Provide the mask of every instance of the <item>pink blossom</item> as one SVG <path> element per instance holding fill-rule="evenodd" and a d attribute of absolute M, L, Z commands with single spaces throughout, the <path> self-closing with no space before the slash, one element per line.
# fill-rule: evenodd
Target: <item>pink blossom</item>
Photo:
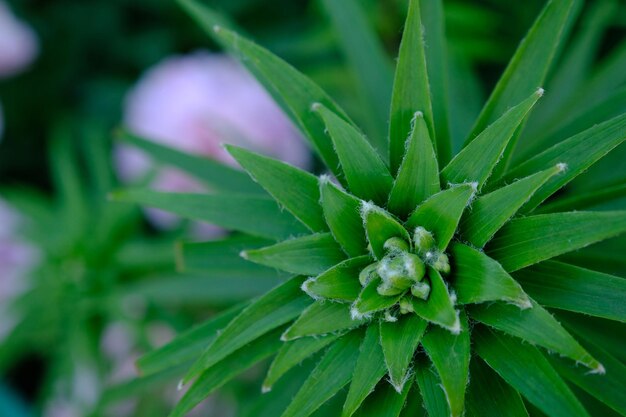
<path fill-rule="evenodd" d="M 205 52 L 197 52 L 189 55 L 172 57 L 166 59 L 147 72 L 127 97 L 125 109 L 125 122 L 129 129 L 139 135 L 180 150 L 216 159 L 236 167 L 235 162 L 222 147 L 222 143 L 230 143 L 260 152 L 305 169 L 311 165 L 311 155 L 298 131 L 265 90 L 241 65 L 224 55 Z M 122 178 L 127 181 L 136 180 L 154 168 L 149 159 L 137 150 L 121 147 L 117 153 L 118 170 Z M 173 169 L 158 169 L 151 186 L 159 190 L 181 192 L 199 192 L 204 190 L 196 181 Z M 177 223 L 177 219 L 154 210 L 147 214 L 159 226 L 167 228 Z"/>
<path fill-rule="evenodd" d="M 28 288 L 28 275 L 39 261 L 40 255 L 36 247 L 30 244 L 20 237 L 19 232 L 24 220 L 17 212 L 4 201 L 0 199 L 0 318 L 0 341 L 9 332 L 18 319 L 10 308 L 11 302 Z"/>
<path fill-rule="evenodd" d="M 0 0 L 0 78 L 11 76 L 19 72 L 29 65 L 37 55 L 39 47 L 36 35 L 32 28 L 23 22 L 16 18 L 5 2 Z"/>

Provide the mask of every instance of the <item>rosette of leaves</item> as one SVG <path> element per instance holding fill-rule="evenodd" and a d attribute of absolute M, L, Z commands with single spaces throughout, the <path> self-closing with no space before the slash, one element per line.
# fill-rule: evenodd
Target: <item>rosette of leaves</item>
<path fill-rule="evenodd" d="M 214 223 L 238 232 L 234 239 L 181 245 L 181 260 L 187 264 L 230 264 L 240 266 L 241 234 L 261 239 L 241 252 L 252 273 L 271 268 L 292 276 L 274 289 L 191 330 L 163 348 L 139 360 L 139 368 L 151 376 L 178 364 L 192 364 L 179 385 L 192 384 L 171 415 L 181 416 L 230 379 L 261 360 L 274 356 L 262 387 L 265 395 L 249 415 L 307 416 L 313 414 L 379 416 L 418 415 L 425 410 L 431 416 L 528 416 L 529 412 L 553 416 L 626 415 L 623 344 L 625 279 L 562 261 L 561 256 L 626 232 L 626 211 L 567 211 L 624 197 L 623 188 L 560 198 L 558 191 L 626 140 L 626 114 L 621 114 L 591 126 L 517 161 L 511 157 L 528 117 L 544 93 L 541 85 L 579 6 L 575 0 L 549 1 L 510 61 L 459 152 L 452 157 L 448 110 L 441 2 L 411 0 L 391 91 L 388 135 L 368 137 L 335 102 L 314 83 L 273 54 L 220 25 L 213 11 L 191 0 L 181 3 L 223 47 L 240 59 L 278 101 L 302 131 L 329 172 L 319 177 L 241 148 L 226 147 L 248 175 L 206 160 L 152 146 L 151 152 L 213 183 L 214 194 L 171 194 L 142 190 L 121 191 L 117 197 Z M 135 138 L 133 142 L 149 151 L 150 145 Z M 344 10 L 357 10 L 354 2 L 346 1 Z M 356 22 L 355 33 L 361 33 L 363 22 Z M 616 251 L 608 255 L 615 259 L 624 255 Z"/>

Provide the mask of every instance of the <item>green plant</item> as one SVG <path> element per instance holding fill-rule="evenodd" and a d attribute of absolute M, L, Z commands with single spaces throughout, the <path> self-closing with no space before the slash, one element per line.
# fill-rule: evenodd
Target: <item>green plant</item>
<path fill-rule="evenodd" d="M 561 198 L 557 192 L 626 140 L 626 113 L 584 128 L 520 161 L 512 157 L 520 135 L 531 111 L 544 93 L 541 86 L 580 5 L 574 0 L 550 0 L 513 57 L 478 118 L 462 149 L 452 158 L 446 87 L 446 66 L 440 1 L 411 1 L 393 83 L 388 136 L 365 136 L 321 88 L 271 53 L 215 23 L 214 13 L 194 0 L 180 2 L 220 45 L 242 60 L 296 122 L 332 175 L 317 176 L 231 145 L 227 149 L 254 181 L 237 171 L 208 160 L 153 147 L 152 152 L 214 185 L 214 195 L 167 194 L 144 190 L 118 191 L 115 198 L 161 208 L 191 218 L 211 222 L 238 232 L 232 237 L 217 242 L 181 244 L 180 256 L 184 264 L 218 264 L 227 270 L 248 270 L 254 280 L 274 268 L 292 277 L 264 295 L 231 309 L 139 360 L 139 366 L 148 376 L 185 363 L 192 363 L 180 386 L 194 381 L 171 415 L 182 416 L 218 387 L 254 364 L 275 354 L 262 388 L 268 393 L 251 415 L 309 416 L 334 396 L 344 403 L 325 408 L 322 415 L 418 416 L 422 402 L 429 416 L 527 416 L 529 410 L 551 416 L 626 415 L 623 342 L 625 279 L 567 263 L 557 257 L 626 232 L 626 211 L 567 211 L 619 200 L 624 194 L 623 181 L 610 191 L 594 190 Z M 590 108 L 588 118 L 598 117 L 598 110 Z M 134 138 L 135 143 L 150 151 L 146 143 Z M 305 360 L 316 357 L 313 369 Z"/>

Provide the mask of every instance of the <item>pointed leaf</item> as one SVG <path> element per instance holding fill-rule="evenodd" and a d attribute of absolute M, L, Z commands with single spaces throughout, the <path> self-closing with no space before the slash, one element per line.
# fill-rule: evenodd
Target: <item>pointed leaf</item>
<path fill-rule="evenodd" d="M 489 256 L 498 261 L 507 271 L 512 272 L 525 267 L 618 235 L 626 231 L 626 211 L 616 211 L 614 212 L 576 212 L 538 215 L 514 219 L 503 227 L 488 244 L 486 250 Z"/>
<path fill-rule="evenodd" d="M 367 318 L 373 313 L 389 308 L 398 302 L 403 295 L 402 293 L 395 296 L 385 296 L 381 295 L 377 292 L 377 288 L 381 283 L 380 277 L 370 281 L 362 290 L 357 299 L 353 304 L 350 311 L 353 318 L 358 319 Z"/>
<path fill-rule="evenodd" d="M 352 319 L 350 312 L 350 308 L 347 304 L 337 303 L 326 301 L 316 301 L 301 314 L 298 318 L 285 332 L 282 336 L 283 341 L 291 340 L 307 336 L 311 336 L 324 335 L 329 333 L 341 331 L 357 327 L 364 323 L 364 320 Z"/>
<path fill-rule="evenodd" d="M 441 381 L 452 417 L 457 417 L 463 415 L 465 399 L 465 392 L 469 379 L 470 345 L 470 334 L 466 315 L 463 312 L 460 316 L 461 332 L 455 335 L 446 330 L 436 326 L 431 326 L 422 339 L 422 344 L 437 371 Z"/>
<path fill-rule="evenodd" d="M 218 25 L 222 24 L 214 19 L 214 13 L 196 0 L 179 0 L 184 9 L 194 18 L 207 34 L 241 62 L 267 90 L 304 134 L 326 165 L 338 178 L 342 177 L 337 157 L 333 149 L 332 143 L 324 131 L 324 126 L 316 115 L 312 114 L 310 110 L 311 104 L 315 102 L 321 103 L 348 121 L 347 116 L 322 89 L 290 65 L 265 49 L 223 27 Z"/>
<path fill-rule="evenodd" d="M 516 181 L 511 184 L 479 197 L 472 204 L 471 209 L 466 211 L 461 220 L 459 227 L 461 238 L 479 248 L 483 247 L 493 236 L 517 211 L 534 193 L 541 186 L 552 177 L 564 171 L 564 164 L 558 164 L 554 167 L 537 173 Z"/>
<path fill-rule="evenodd" d="M 278 353 L 272 362 L 263 383 L 263 392 L 269 392 L 278 379 L 294 367 L 309 357 L 327 346 L 341 336 L 339 332 L 338 334 L 330 334 L 322 336 L 301 338 L 299 339 L 283 343 Z"/>
<path fill-rule="evenodd" d="M 402 161 L 405 150 L 405 143 L 411 131 L 411 122 L 416 112 L 422 112 L 432 140 L 435 140 L 431 99 L 425 52 L 419 1 L 411 0 L 401 43 L 394 81 L 391 106 L 389 135 L 390 163 L 392 175 L 397 172 Z"/>
<path fill-rule="evenodd" d="M 415 114 L 413 122 L 413 127 L 408 140 L 408 145 L 400 166 L 389 198 L 388 209 L 404 219 L 419 204 L 434 194 L 440 191 L 438 162 L 423 116 L 421 112 Z"/>
<path fill-rule="evenodd" d="M 560 324 L 549 312 L 533 301 L 532 308 L 521 310 L 517 307 L 501 303 L 494 303 L 490 305 L 475 305 L 468 308 L 468 312 L 473 319 L 531 343 L 558 353 L 584 365 L 596 373 L 605 373 L 602 365 L 587 352 Z"/>
<path fill-rule="evenodd" d="M 367 417 L 371 416 L 382 417 L 399 417 L 405 405 L 406 400 L 413 383 L 411 378 L 404 385 L 404 389 L 399 393 L 391 386 L 386 383 L 380 383 L 376 389 L 367 398 L 359 410 L 355 413 L 355 417 Z"/>
<path fill-rule="evenodd" d="M 528 417 L 528 413 L 522 400 L 519 393 L 504 381 L 488 366 L 479 357 L 473 357 L 470 366 L 471 381 L 468 387 L 466 406 L 469 415 L 473 416 L 488 417 L 499 417 L 503 416 L 516 417 Z"/>
<path fill-rule="evenodd" d="M 377 152 L 357 129 L 324 106 L 317 103 L 313 106 L 313 110 L 319 114 L 326 126 L 333 143 L 348 185 L 351 192 L 362 199 L 372 200 L 381 206 L 386 203 L 392 186 L 393 180 L 384 162 Z"/>
<path fill-rule="evenodd" d="M 626 279 L 554 261 L 546 261 L 518 272 L 514 275 L 528 293 L 542 305 L 619 321 L 626 322 L 626 305 L 624 301 L 626 294 Z"/>
<path fill-rule="evenodd" d="M 451 258 L 452 282 L 457 298 L 457 302 L 461 304 L 480 303 L 488 301 L 505 301 L 516 305 L 520 308 L 527 308 L 531 306 L 530 301 L 520 285 L 503 269 L 501 265 L 483 253 L 466 245 L 456 243 L 451 246 Z"/>
<path fill-rule="evenodd" d="M 429 298 L 425 301 L 411 297 L 411 302 L 415 313 L 426 320 L 445 328 L 454 334 L 458 334 L 461 330 L 458 312 L 454 308 L 454 304 L 451 298 L 446 285 L 438 271 L 428 267 L 428 275 L 431 287 Z"/>
<path fill-rule="evenodd" d="M 224 312 L 219 314 L 205 322 L 186 331 L 175 338 L 170 342 L 159 348 L 144 355 L 137 360 L 137 366 L 143 375 L 151 375 L 167 369 L 172 368 L 197 358 L 202 352 L 217 336 L 219 331 L 223 329 L 226 325 L 244 309 L 245 304 L 233 307 Z"/>
<path fill-rule="evenodd" d="M 308 294 L 314 298 L 318 297 L 331 300 L 352 302 L 357 298 L 362 288 L 358 278 L 361 271 L 373 261 L 368 255 L 349 259 L 340 263 L 319 275 L 306 281 L 303 285 L 303 290 Z"/>
<path fill-rule="evenodd" d="M 355 331 L 338 339 L 328 350 L 292 401 L 281 417 L 307 417 L 344 387 L 351 379 L 359 354 L 359 345 L 363 337 L 363 332 Z"/>
<path fill-rule="evenodd" d="M 543 94 L 543 89 L 539 89 L 523 101 L 510 109 L 486 128 L 470 143 L 462 149 L 443 170 L 441 174 L 443 181 L 452 183 L 477 182 L 479 189 L 484 184 L 501 157 L 513 135 L 522 123 L 531 109 Z"/>
<path fill-rule="evenodd" d="M 451 159 L 451 136 L 448 109 L 448 79 L 449 75 L 447 63 L 448 59 L 445 34 L 443 0 L 432 0 L 430 1 L 420 1 L 419 4 L 422 16 L 425 53 L 431 96 L 433 112 L 433 119 L 437 142 L 437 154 L 443 166 Z"/>
<path fill-rule="evenodd" d="M 347 254 L 351 256 L 367 255 L 367 245 L 363 223 L 360 213 L 361 205 L 361 200 L 341 190 L 328 179 L 328 177 L 323 176 L 320 180 L 320 185 L 321 203 L 326 221 L 330 229 L 332 234 L 342 247 Z"/>
<path fill-rule="evenodd" d="M 311 174 L 283 162 L 272 159 L 238 147 L 226 145 L 226 149 L 233 157 L 280 205 L 284 207 L 313 232 L 323 232 L 328 230 L 319 201 L 320 199 L 318 179 Z"/>
<path fill-rule="evenodd" d="M 164 146 L 154 141 L 144 139 L 125 130 L 120 130 L 117 134 L 117 138 L 143 151 L 159 163 L 167 164 L 184 171 L 217 191 L 234 193 L 265 194 L 263 190 L 244 173 L 239 170 L 212 159 L 200 156 L 185 153 L 175 149 Z"/>
<path fill-rule="evenodd" d="M 205 277 L 234 278 L 254 277 L 255 280 L 259 280 L 283 277 L 288 277 L 285 273 L 280 272 L 275 269 L 248 262 L 240 256 L 240 252 L 245 249 L 262 247 L 272 243 L 270 240 L 241 235 L 242 236 L 231 236 L 224 239 L 205 242 L 180 242 L 176 248 L 176 260 L 178 272 L 195 273 L 200 273 Z"/>
<path fill-rule="evenodd" d="M 432 366 L 429 360 L 425 357 L 419 357 L 416 361 L 416 379 L 418 383 L 421 394 L 424 400 L 424 405 L 428 413 L 428 417 L 450 417 L 450 413 L 445 393 L 443 389 L 442 384 L 435 370 Z"/>
<path fill-rule="evenodd" d="M 596 186 L 598 188 L 587 192 L 576 192 L 569 196 L 560 197 L 543 204 L 533 211 L 538 214 L 580 210 L 617 200 L 626 197 L 626 180 L 622 179 L 616 184 L 600 184 Z"/>
<path fill-rule="evenodd" d="M 562 35 L 568 24 L 576 14 L 580 4 L 579 0 L 552 0 L 546 5 L 525 37 L 522 41 L 484 107 L 478 119 L 468 140 L 469 142 L 488 125 L 504 114 L 506 110 L 526 97 L 543 84 L 550 67 L 561 42 Z M 505 152 L 504 159 L 501 164 L 504 168 L 515 142 L 514 140 Z"/>
<path fill-rule="evenodd" d="M 224 358 L 206 370 L 202 372 L 190 388 L 178 402 L 169 417 L 183 417 L 198 404 L 206 398 L 215 390 L 242 372 L 258 362 L 275 353 L 282 346 L 279 337 L 282 328 L 271 332 L 247 345 L 242 347 Z"/>
<path fill-rule="evenodd" d="M 530 212 L 547 198 L 580 174 L 620 144 L 626 140 L 626 113 L 590 128 L 568 139 L 563 141 L 528 160 L 513 169 L 504 176 L 503 181 L 509 181 L 515 178 L 519 178 L 553 166 L 558 163 L 567 163 L 567 170 L 561 175 L 554 177 L 538 190 L 523 207 L 522 211 L 526 213 Z"/>
<path fill-rule="evenodd" d="M 199 194 L 163 193 L 144 189 L 126 190 L 115 192 L 112 196 L 115 201 L 123 201 L 136 203 L 165 210 L 185 218 L 207 222 L 222 227 L 250 234 L 256 236 L 277 240 L 308 232 L 306 228 L 289 213 L 281 210 L 277 204 L 269 198 L 243 195 L 229 195 L 219 194 L 215 195 Z"/>
<path fill-rule="evenodd" d="M 626 396 L 623 395 L 626 390 L 626 381 L 624 377 L 626 374 L 626 366 L 621 362 L 602 350 L 594 346 L 588 346 L 595 356 L 601 359 L 607 370 L 606 375 L 591 374 L 585 369 L 555 356 L 550 356 L 549 360 L 552 365 L 563 377 L 572 382 L 603 403 L 614 409 L 622 415 L 626 415 Z"/>
<path fill-rule="evenodd" d="M 245 259 L 263 265 L 298 274 L 313 275 L 321 273 L 345 259 L 345 255 L 337 243 L 329 233 L 317 234 L 287 240 L 268 247 L 243 251 L 240 255 Z"/>
<path fill-rule="evenodd" d="M 423 227 L 433 234 L 439 250 L 445 250 L 448 244 L 453 237 L 460 219 L 463 212 L 470 202 L 476 191 L 474 184 L 463 184 L 461 185 L 455 185 L 450 188 L 432 196 L 422 204 L 416 208 L 407 221 L 407 227 L 411 230 L 419 226 Z"/>
<path fill-rule="evenodd" d="M 380 335 L 378 326 L 373 324 L 367 327 L 366 333 L 360 348 L 360 351 L 352 380 L 342 412 L 341 417 L 349 417 L 353 415 L 357 409 L 365 399 L 374 389 L 376 385 L 382 378 L 385 374 L 386 370 L 383 353 L 380 343 Z"/>
<path fill-rule="evenodd" d="M 416 316 L 411 314 L 399 317 L 396 322 L 380 321 L 380 342 L 384 355 L 385 363 L 389 372 L 390 380 L 391 384 L 398 393 L 402 392 L 409 377 L 409 368 L 416 350 L 427 326 L 427 322 Z"/>
<path fill-rule="evenodd" d="M 530 402 L 550 417 L 590 416 L 586 411 L 562 379 L 537 348 L 508 336 L 483 328 L 475 328 L 473 332 L 475 349 L 478 355 L 509 384 L 523 395 Z M 532 363 L 532 370 L 528 365 Z"/>
<path fill-rule="evenodd" d="M 387 155 L 386 131 L 387 127 L 387 114 L 390 102 L 393 73 L 391 63 L 375 30 L 369 22 L 361 4 L 355 0 L 346 0 L 339 2 L 332 0 L 323 0 L 322 4 L 328 13 L 338 36 L 339 43 L 359 83 L 359 91 L 365 99 L 363 105 L 368 111 L 367 118 L 364 122 L 371 126 L 370 130 L 372 143 L 382 155 Z"/>
<path fill-rule="evenodd" d="M 300 290 L 303 279 L 299 277 L 295 277 L 269 292 L 255 301 L 230 322 L 212 343 L 208 347 L 188 372 L 183 381 L 187 382 L 231 353 L 257 338 L 265 333 L 290 321 L 299 315 L 310 303 L 310 298 Z"/>
<path fill-rule="evenodd" d="M 385 255 L 384 243 L 390 238 L 399 237 L 409 244 L 411 240 L 410 236 L 404 227 L 386 211 L 370 203 L 363 202 L 361 208 L 361 213 L 365 227 L 366 233 L 371 250 L 374 256 L 378 259 L 382 259 Z"/>

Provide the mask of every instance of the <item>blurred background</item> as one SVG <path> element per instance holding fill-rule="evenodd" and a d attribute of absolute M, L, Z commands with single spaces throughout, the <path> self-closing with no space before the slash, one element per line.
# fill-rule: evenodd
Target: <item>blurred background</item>
<path fill-rule="evenodd" d="M 121 186 L 148 185 L 162 190 L 196 192 L 206 187 L 173 169 L 160 166 L 140 151 L 116 140 L 115 132 L 122 125 L 132 133 L 178 149 L 235 165 L 219 146 L 223 141 L 240 144 L 316 172 L 319 166 L 288 119 L 261 88 L 238 64 L 226 57 L 172 0 L 0 0 L 0 416 L 164 416 L 181 393 L 176 392 L 176 374 L 147 379 L 137 378 L 133 361 L 218 310 L 230 307 L 273 286 L 281 277 L 271 274 L 253 283 L 246 279 L 244 266 L 239 276 L 219 276 L 214 266 L 177 266 L 174 247 L 180 239 L 217 240 L 225 232 L 205 225 L 184 223 L 159 211 L 145 211 L 107 201 L 108 192 Z M 363 69 L 346 38 L 345 23 L 365 22 L 381 41 L 372 41 L 373 53 L 388 61 L 390 73 L 381 75 L 383 83 L 391 74 L 407 7 L 405 0 L 358 0 L 356 11 L 337 13 L 338 0 L 206 0 L 227 23 L 281 57 L 320 84 L 368 132 L 373 117 L 382 117 L 375 97 L 368 97 Z M 444 4 L 450 66 L 451 126 L 456 149 L 463 142 L 488 93 L 546 1 L 446 0 Z M 563 47 L 562 62 L 577 63 L 575 74 L 569 79 L 557 71 L 551 78 L 557 91 L 573 91 L 598 71 L 613 71 L 612 84 L 604 85 L 591 105 L 599 118 L 626 111 L 626 48 L 623 41 L 626 30 L 626 7 L 621 0 L 599 0 L 587 3 L 571 28 L 572 40 Z M 256 369 L 210 398 L 197 415 L 210 416 L 256 415 L 257 381 L 263 370 Z M 559 113 L 588 100 L 562 94 L 528 130 L 545 138 L 547 142 L 597 120 L 567 120 Z M 625 151 L 616 152 L 617 170 L 598 169 L 571 185 L 583 190 L 600 181 L 608 184 L 626 179 Z M 609 260 L 597 258 L 603 269 L 623 275 Z M 548 136 L 541 126 L 554 130 Z"/>

